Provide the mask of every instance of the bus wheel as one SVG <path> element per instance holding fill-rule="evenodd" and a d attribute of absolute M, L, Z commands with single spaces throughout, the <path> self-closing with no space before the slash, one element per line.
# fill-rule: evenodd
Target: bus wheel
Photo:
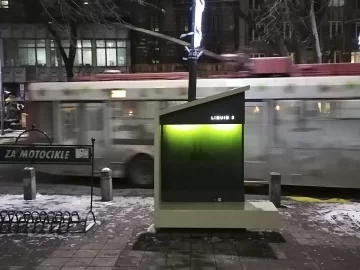
<path fill-rule="evenodd" d="M 136 156 L 132 159 L 128 165 L 128 171 L 127 175 L 130 183 L 132 186 L 144 188 L 149 188 L 153 187 L 154 183 L 154 161 L 150 156 L 143 154 L 141 154 Z"/>

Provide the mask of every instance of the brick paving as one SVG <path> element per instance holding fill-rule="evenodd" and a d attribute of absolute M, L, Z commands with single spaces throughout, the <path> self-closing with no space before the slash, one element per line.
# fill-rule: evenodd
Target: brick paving
<path fill-rule="evenodd" d="M 222 231 L 182 230 L 162 231 L 155 234 L 145 232 L 152 222 L 152 208 L 143 208 L 139 207 L 127 212 L 113 204 L 97 214 L 97 218 L 102 223 L 86 234 L 57 235 L 0 235 L 0 270 L 61 270 L 106 270 L 115 269 L 119 270 L 196 269 L 213 270 L 217 269 L 256 270 L 270 269 L 315 270 L 323 269 L 332 270 L 351 270 L 360 269 L 360 232 L 359 225 L 352 222 L 353 226 L 344 226 L 347 220 L 340 220 L 333 223 L 312 218 L 308 213 L 320 214 L 312 210 L 315 204 L 291 202 L 285 199 L 284 203 L 285 207 L 280 209 L 282 220 L 282 228 L 279 232 L 271 231 Z M 117 195 L 149 197 L 152 191 L 130 190 L 116 190 Z M 61 193 L 65 189 L 68 195 L 77 195 L 84 189 L 79 187 L 63 187 Z M 52 188 L 48 194 L 57 194 L 56 189 Z M 49 187 L 38 187 L 43 192 Z M 9 184 L 5 192 L 12 191 Z"/>

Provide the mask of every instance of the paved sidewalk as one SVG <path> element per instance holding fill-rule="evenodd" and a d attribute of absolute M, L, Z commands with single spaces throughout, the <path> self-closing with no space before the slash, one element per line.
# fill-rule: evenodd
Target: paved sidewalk
<path fill-rule="evenodd" d="M 101 224 L 97 224 L 95 228 L 86 234 L 60 235 L 0 235 L 0 270 L 46 270 L 51 269 L 74 270 L 99 270 L 122 269 L 126 270 L 159 269 L 232 269 L 236 270 L 289 269 L 316 270 L 320 269 L 337 270 L 351 270 L 360 269 L 360 226 L 359 203 L 323 203 L 317 204 L 296 202 L 284 200 L 284 208 L 280 209 L 283 227 L 279 232 L 265 231 L 261 232 L 249 231 L 181 231 L 163 232 L 155 234 L 147 232 L 153 218 L 153 203 L 148 191 L 138 190 L 126 190 L 117 192 L 122 197 L 116 197 L 112 203 L 101 203 L 97 197 L 94 204 L 96 215 Z M 65 210 L 69 207 L 87 209 L 88 197 L 77 197 L 71 194 L 65 195 L 53 195 L 43 190 L 43 196 L 38 196 L 35 203 L 23 202 L 20 196 L 0 195 L 0 207 L 15 208 L 40 208 L 50 210 Z"/>

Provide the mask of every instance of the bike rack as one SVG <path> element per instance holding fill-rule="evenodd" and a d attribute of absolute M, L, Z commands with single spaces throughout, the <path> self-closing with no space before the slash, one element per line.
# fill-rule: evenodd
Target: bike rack
<path fill-rule="evenodd" d="M 94 212 L 89 211 L 85 219 L 81 219 L 77 211 L 69 212 L 70 211 L 60 212 L 61 211 L 56 212 L 52 211 L 48 212 L 44 211 L 39 212 L 37 211 L 4 211 L 0 211 L 0 234 L 21 233 L 35 233 L 39 234 L 50 233 L 55 233 L 60 234 L 74 232 L 85 233 L 96 223 Z"/>
<path fill-rule="evenodd" d="M 38 132 L 42 134 L 47 138 L 50 145 L 44 147 L 70 147 L 68 148 L 84 147 L 91 148 L 91 153 L 89 161 L 78 165 L 92 165 L 91 182 L 91 194 L 90 209 L 84 219 L 81 219 L 79 213 L 76 211 L 52 211 L 48 212 L 44 211 L 22 211 L 0 210 L 0 234 L 23 233 L 34 233 L 39 234 L 54 233 L 58 234 L 71 233 L 85 233 L 91 229 L 96 223 L 96 219 L 93 210 L 93 194 L 94 162 L 94 149 L 95 139 L 91 139 L 92 145 L 53 145 L 50 139 L 46 133 L 36 128 L 33 124 L 31 129 L 27 129 L 18 136 L 14 144 L 10 145 L 0 145 L 0 148 L 20 147 L 17 143 L 21 136 L 29 132 Z M 22 161 L 14 163 L 1 160 L 0 164 L 17 164 L 21 163 L 42 164 L 50 164 L 48 163 L 43 163 L 30 160 L 26 162 Z M 36 149 L 36 147 L 43 147 L 45 146 L 30 145 L 24 145 L 24 148 Z M 61 163 L 64 165 L 74 163 Z M 57 164 L 62 164 L 58 162 Z"/>

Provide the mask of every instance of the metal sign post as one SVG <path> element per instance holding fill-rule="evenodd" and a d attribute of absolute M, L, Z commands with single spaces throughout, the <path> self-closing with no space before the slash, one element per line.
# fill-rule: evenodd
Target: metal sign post
<path fill-rule="evenodd" d="M 51 233 L 55 232 L 59 233 L 76 232 L 86 232 L 92 228 L 95 224 L 95 216 L 93 212 L 94 158 L 94 149 L 95 139 L 91 139 L 91 145 L 56 145 L 52 144 L 50 139 L 46 133 L 35 128 L 34 124 L 32 128 L 24 131 L 18 136 L 14 144 L 0 145 L 0 164 L 29 164 L 70 165 L 91 165 L 91 187 L 90 210 L 85 219 L 81 219 L 77 211 L 67 212 L 48 212 L 43 211 L 39 212 L 35 211 L 0 211 L 0 233 L 11 233 L 12 231 L 24 233 L 28 232 L 33 233 L 42 233 L 46 231 Z M 22 135 L 29 132 L 39 132 L 47 138 L 49 145 L 38 145 L 16 144 Z M 78 230 L 79 225 L 84 229 Z"/>
<path fill-rule="evenodd" d="M 0 113 L 1 129 L 1 135 L 5 135 L 4 127 L 5 109 L 4 92 L 3 84 L 2 69 L 2 62 L 0 59 L 0 91 L 1 99 L 0 97 L 1 109 Z"/>

